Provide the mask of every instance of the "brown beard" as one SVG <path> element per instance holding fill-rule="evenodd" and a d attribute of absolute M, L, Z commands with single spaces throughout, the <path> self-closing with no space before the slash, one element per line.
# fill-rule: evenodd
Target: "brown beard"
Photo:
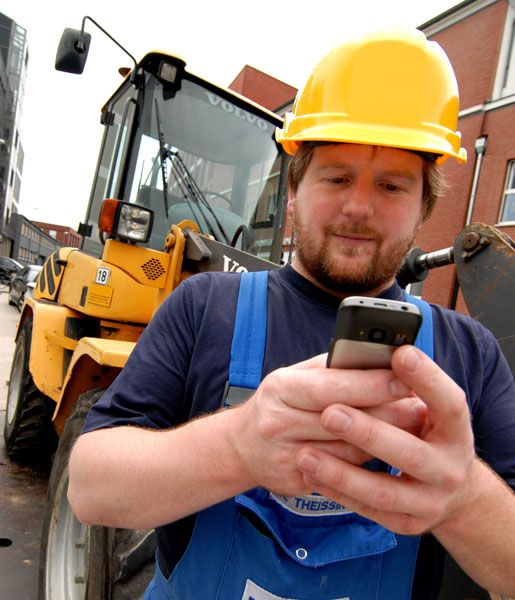
<path fill-rule="evenodd" d="M 295 234 L 296 252 L 301 263 L 311 277 L 325 288 L 337 294 L 361 294 L 381 288 L 395 276 L 414 241 L 416 231 L 411 236 L 401 239 L 385 252 L 383 250 L 383 236 L 367 226 L 363 224 L 343 226 L 329 225 L 324 229 L 325 239 L 334 234 L 341 234 L 361 235 L 374 240 L 376 244 L 374 252 L 367 265 L 354 268 L 338 265 L 338 257 L 331 254 L 326 244 L 317 247 L 309 231 L 309 226 L 305 226 L 295 210 L 293 217 L 293 222 Z M 360 249 L 354 248 L 342 249 L 342 256 L 352 257 L 358 255 Z"/>

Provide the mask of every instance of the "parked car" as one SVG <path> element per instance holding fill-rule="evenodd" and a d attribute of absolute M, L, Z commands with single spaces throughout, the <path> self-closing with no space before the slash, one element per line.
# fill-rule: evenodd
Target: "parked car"
<path fill-rule="evenodd" d="M 3 256 L 0 256 L 0 283 L 9 284 L 11 279 L 14 274 L 20 271 L 23 267 L 23 265 L 17 261 L 11 258 Z"/>
<path fill-rule="evenodd" d="M 18 271 L 10 283 L 10 287 L 8 297 L 9 304 L 17 306 L 20 311 L 27 296 L 32 296 L 36 283 L 37 278 L 42 270 L 42 266 L 38 265 L 29 265 Z"/>

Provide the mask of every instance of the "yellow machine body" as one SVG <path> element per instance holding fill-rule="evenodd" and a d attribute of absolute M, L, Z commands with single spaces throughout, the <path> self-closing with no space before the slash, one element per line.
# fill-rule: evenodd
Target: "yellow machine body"
<path fill-rule="evenodd" d="M 61 433 L 73 403 L 80 394 L 92 388 L 107 387 L 121 370 L 145 327 L 159 305 L 186 274 L 181 272 L 184 243 L 183 228 L 198 229 L 194 223 L 186 221 L 173 227 L 168 238 L 168 251 L 161 252 L 110 239 L 106 242 L 102 258 L 96 258 L 72 248 L 62 248 L 51 255 L 45 263 L 37 282 L 33 297 L 27 298 L 19 324 L 19 329 L 27 318 L 32 317 L 32 339 L 29 368 L 36 386 L 44 394 L 56 402 L 54 421 L 57 433 Z"/>

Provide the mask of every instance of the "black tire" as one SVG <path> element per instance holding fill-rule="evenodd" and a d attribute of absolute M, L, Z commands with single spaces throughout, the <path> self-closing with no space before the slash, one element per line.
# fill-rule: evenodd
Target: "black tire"
<path fill-rule="evenodd" d="M 142 596 L 154 572 L 155 538 L 153 531 L 141 530 L 134 531 L 82 525 L 73 514 L 67 500 L 69 456 L 74 443 L 82 430 L 85 418 L 90 408 L 105 393 L 102 388 L 81 395 L 65 425 L 54 460 L 49 482 L 47 508 L 43 524 L 39 572 L 39 600 L 133 600 Z"/>
<path fill-rule="evenodd" d="M 41 464 L 47 464 L 57 445 L 57 436 L 52 421 L 55 404 L 52 400 L 40 392 L 36 386 L 29 371 L 29 365 L 32 331 L 32 316 L 23 321 L 14 352 L 9 382 L 4 430 L 4 438 L 7 453 L 12 459 Z"/>

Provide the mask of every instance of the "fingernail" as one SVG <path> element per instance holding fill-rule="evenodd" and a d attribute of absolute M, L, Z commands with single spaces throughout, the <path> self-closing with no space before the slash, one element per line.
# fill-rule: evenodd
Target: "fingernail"
<path fill-rule="evenodd" d="M 420 369 L 422 365 L 422 361 L 417 353 L 413 347 L 409 347 L 404 350 L 401 361 L 401 366 L 405 369 L 412 372 L 416 372 Z"/>
<path fill-rule="evenodd" d="M 319 460 L 312 454 L 306 453 L 300 458 L 298 465 L 300 469 L 307 472 L 315 475 L 319 473 L 321 469 L 321 464 Z"/>
<path fill-rule="evenodd" d="M 421 401 L 414 403 L 411 409 L 412 418 L 414 423 L 422 423 L 426 420 L 427 416 L 427 406 L 424 402 Z"/>
<path fill-rule="evenodd" d="M 325 427 L 333 431 L 342 433 L 348 430 L 352 424 L 352 420 L 346 413 L 341 410 L 332 410 L 328 416 L 325 421 Z"/>

